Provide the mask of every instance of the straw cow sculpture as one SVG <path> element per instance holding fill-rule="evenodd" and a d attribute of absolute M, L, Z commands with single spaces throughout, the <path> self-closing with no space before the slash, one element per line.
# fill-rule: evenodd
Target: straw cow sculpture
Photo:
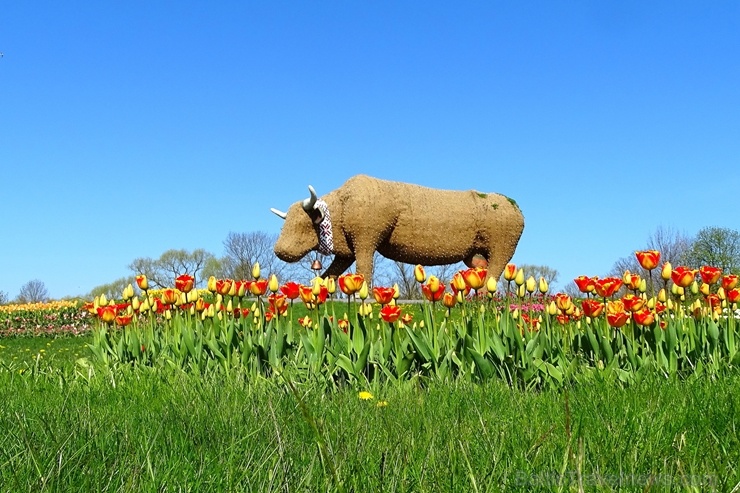
<path fill-rule="evenodd" d="M 417 185 L 378 179 L 359 174 L 349 179 L 339 188 L 319 198 L 311 185 L 309 197 L 292 205 L 287 212 L 271 209 L 285 221 L 274 249 L 277 257 L 286 262 L 296 262 L 312 251 L 335 255 L 333 260 L 322 276 L 339 276 L 356 261 L 356 271 L 372 281 L 374 251 L 392 260 L 425 266 L 451 264 L 461 261 L 472 267 L 475 257 L 482 256 L 487 262 L 488 276 L 498 277 L 512 257 L 524 227 L 523 215 L 513 200 L 499 194 L 474 191 L 456 191 L 433 189 Z"/>

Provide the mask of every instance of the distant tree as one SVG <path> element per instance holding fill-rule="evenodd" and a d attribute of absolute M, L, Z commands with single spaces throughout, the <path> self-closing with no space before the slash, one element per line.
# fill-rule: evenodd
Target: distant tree
<path fill-rule="evenodd" d="M 635 249 L 627 256 L 617 260 L 607 275 L 621 278 L 627 270 L 634 274 L 638 274 L 648 282 L 647 293 L 654 293 L 661 287 L 660 272 L 661 266 L 666 262 L 670 262 L 673 266 L 687 264 L 688 255 L 693 243 L 690 237 L 672 228 L 667 228 L 660 226 L 649 237 L 644 248 Z M 658 250 L 661 254 L 660 265 L 654 271 L 652 275 L 640 266 L 635 255 L 636 250 Z M 653 285 L 649 285 L 652 277 Z"/>
<path fill-rule="evenodd" d="M 90 299 L 104 294 L 109 300 L 116 299 L 121 299 L 123 291 L 130 283 L 136 288 L 135 279 L 132 275 L 128 277 L 120 278 L 110 283 L 94 287 L 90 293 Z"/>
<path fill-rule="evenodd" d="M 48 292 L 43 282 L 37 279 L 28 282 L 22 286 L 16 299 L 18 303 L 35 303 L 48 301 L 49 297 Z"/>
<path fill-rule="evenodd" d="M 213 265 L 214 255 L 203 249 L 197 249 L 191 252 L 172 249 L 163 253 L 159 259 L 143 258 L 136 258 L 129 266 L 135 275 L 142 274 L 146 275 L 151 287 L 158 288 L 173 287 L 175 278 L 183 274 L 189 274 L 194 277 L 197 286 L 202 286 L 204 282 L 204 272 L 206 268 Z"/>
<path fill-rule="evenodd" d="M 736 272 L 740 269 L 740 235 L 738 231 L 727 228 L 713 227 L 705 227 L 698 232 L 691 247 L 687 253 L 687 264 L 694 269 L 707 265 L 721 268 L 725 273 Z"/>
<path fill-rule="evenodd" d="M 0 291 L 0 305 L 8 304 L 9 300 L 7 293 L 3 292 L 5 291 Z"/>
<path fill-rule="evenodd" d="M 295 274 L 300 265 L 292 265 L 282 261 L 274 254 L 274 245 L 277 240 L 277 235 L 260 231 L 243 233 L 230 232 L 223 243 L 225 252 L 224 256 L 221 260 L 221 266 L 225 277 L 235 279 L 252 279 L 252 266 L 258 262 L 263 276 L 274 274 L 282 281 L 293 280 L 287 278 Z"/>

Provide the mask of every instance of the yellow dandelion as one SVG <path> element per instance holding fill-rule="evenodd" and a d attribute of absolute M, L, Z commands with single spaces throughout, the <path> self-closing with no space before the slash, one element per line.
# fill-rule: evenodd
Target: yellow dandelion
<path fill-rule="evenodd" d="M 358 397 L 362 400 L 370 400 L 374 398 L 374 397 L 370 392 L 366 391 L 361 391 L 358 393 Z"/>

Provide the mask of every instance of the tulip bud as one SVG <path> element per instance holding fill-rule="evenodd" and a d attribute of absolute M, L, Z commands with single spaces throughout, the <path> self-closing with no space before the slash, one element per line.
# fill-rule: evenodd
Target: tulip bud
<path fill-rule="evenodd" d="M 670 280 L 671 279 L 672 269 L 673 271 L 672 266 L 670 262 L 665 262 L 662 268 L 661 273 L 661 278 L 666 281 Z"/>
<path fill-rule="evenodd" d="M 706 296 L 710 294 L 710 285 L 705 283 L 702 283 L 699 287 L 699 291 L 700 291 L 702 295 Z"/>
<path fill-rule="evenodd" d="M 486 288 L 489 294 L 495 293 L 497 289 L 497 282 L 496 278 L 490 276 L 487 280 L 486 284 Z"/>
<path fill-rule="evenodd" d="M 558 311 L 557 304 L 553 301 L 552 301 L 547 305 L 547 310 L 548 314 L 552 316 L 557 315 Z"/>
<path fill-rule="evenodd" d="M 229 299 L 226 306 L 226 310 L 228 313 L 232 313 L 233 311 L 233 304 L 231 299 Z"/>
<path fill-rule="evenodd" d="M 99 297 L 98 302 L 99 306 L 106 306 L 108 303 L 107 296 L 106 298 L 105 294 L 101 294 Z"/>
<path fill-rule="evenodd" d="M 171 310 L 169 309 L 167 309 L 164 314 L 166 320 L 170 321 L 172 318 Z"/>
<path fill-rule="evenodd" d="M 321 292 L 322 282 L 322 278 L 318 277 L 317 277 L 313 279 L 312 286 L 312 293 L 314 296 L 318 296 Z"/>
<path fill-rule="evenodd" d="M 540 293 L 544 294 L 548 292 L 549 287 L 547 282 L 544 277 L 540 277 L 539 280 L 539 289 Z"/>
<path fill-rule="evenodd" d="M 524 284 L 517 286 L 517 295 L 519 298 L 523 298 L 525 296 L 525 292 L 526 293 Z"/>
<path fill-rule="evenodd" d="M 398 299 L 400 296 L 400 289 L 398 283 L 394 283 L 393 288 L 394 292 L 393 297 L 394 300 Z"/>
<path fill-rule="evenodd" d="M 667 294 L 665 289 L 663 288 L 661 288 L 661 289 L 659 292 L 657 297 L 659 302 L 665 303 L 667 299 Z"/>
<path fill-rule="evenodd" d="M 424 267 L 420 265 L 416 265 L 414 269 L 414 275 L 417 282 L 422 283 L 426 280 L 426 276 L 425 272 Z"/>
<path fill-rule="evenodd" d="M 456 295 L 456 299 L 458 303 L 462 303 L 464 299 L 463 295 L 463 291 L 457 291 Z"/>
<path fill-rule="evenodd" d="M 440 282 L 438 278 L 433 275 L 429 277 L 427 284 L 431 293 L 434 294 L 438 292 L 440 288 Z"/>
<path fill-rule="evenodd" d="M 507 281 L 511 281 L 515 279 L 517 272 L 516 266 L 513 264 L 507 264 L 505 267 L 503 274 L 505 280 Z"/>
<path fill-rule="evenodd" d="M 132 306 L 134 310 L 138 312 L 141 306 L 141 305 L 140 301 L 138 297 L 134 297 L 132 300 Z"/>
<path fill-rule="evenodd" d="M 255 280 L 258 280 L 260 277 L 260 267 L 258 262 L 256 262 L 253 264 L 252 271 L 252 275 Z"/>
<path fill-rule="evenodd" d="M 232 297 L 236 295 L 237 293 L 236 282 L 232 282 L 229 290 L 228 295 Z M 240 284 L 244 285 L 243 283 Z"/>
<path fill-rule="evenodd" d="M 536 290 L 536 282 L 533 276 L 529 276 L 526 281 L 525 286 L 527 292 L 531 294 L 532 293 Z"/>
<path fill-rule="evenodd" d="M 279 290 L 279 284 L 277 276 L 274 274 L 272 274 L 269 281 L 268 288 L 273 294 Z"/>
<path fill-rule="evenodd" d="M 209 277 L 207 284 L 207 289 L 211 292 L 215 292 L 217 291 L 216 284 L 216 279 L 213 275 Z"/>
<path fill-rule="evenodd" d="M 638 289 L 640 293 L 645 293 L 647 289 L 646 281 L 644 278 L 640 280 L 640 281 Z"/>
<path fill-rule="evenodd" d="M 336 282 L 335 278 L 331 277 L 327 277 L 324 282 L 325 287 L 327 288 L 327 292 L 331 295 L 333 295 L 336 291 Z"/>
<path fill-rule="evenodd" d="M 369 293 L 369 289 L 366 281 L 363 280 L 363 283 L 358 292 L 358 296 L 363 300 L 364 300 L 368 297 Z"/>
<path fill-rule="evenodd" d="M 514 280 L 517 286 L 521 286 L 525 283 L 524 273 L 522 268 L 520 268 L 517 272 L 515 277 Z"/>
<path fill-rule="evenodd" d="M 631 273 L 629 270 L 625 270 L 625 271 L 623 274 L 622 280 L 624 284 L 630 284 L 631 277 Z"/>
<path fill-rule="evenodd" d="M 726 300 L 726 293 L 723 287 L 720 286 L 717 291 L 717 294 L 720 300 Z"/>
<path fill-rule="evenodd" d="M 699 288 L 698 284 L 696 280 L 694 280 L 690 286 L 690 292 L 695 295 L 699 293 Z"/>
<path fill-rule="evenodd" d="M 209 318 L 213 318 L 214 317 L 216 313 L 216 309 L 215 305 L 211 304 L 212 305 L 209 305 L 207 309 L 204 313 L 207 313 L 207 315 Z"/>

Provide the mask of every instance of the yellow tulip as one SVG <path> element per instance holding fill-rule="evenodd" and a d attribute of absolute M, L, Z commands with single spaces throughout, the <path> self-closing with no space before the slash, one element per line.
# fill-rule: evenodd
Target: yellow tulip
<path fill-rule="evenodd" d="M 414 275 L 417 282 L 422 283 L 426 280 L 426 276 L 425 272 L 424 267 L 420 265 L 416 265 L 414 269 Z"/>
<path fill-rule="evenodd" d="M 363 281 L 363 283 L 358 292 L 358 296 L 363 300 L 367 298 L 369 294 L 369 289 L 366 281 Z"/>
<path fill-rule="evenodd" d="M 273 294 L 279 290 L 279 284 L 277 276 L 274 274 L 272 274 L 269 281 L 268 288 Z"/>
<path fill-rule="evenodd" d="M 253 264 L 252 271 L 252 275 L 255 280 L 258 280 L 260 277 L 260 267 L 258 262 L 256 262 Z"/>
<path fill-rule="evenodd" d="M 486 284 L 486 288 L 489 294 L 495 293 L 497 289 L 497 282 L 496 278 L 490 276 L 487 280 Z"/>
<path fill-rule="evenodd" d="M 544 277 L 540 277 L 539 282 L 539 289 L 540 293 L 544 294 L 548 292 L 549 287 L 547 282 Z"/>
<path fill-rule="evenodd" d="M 525 286 L 527 292 L 531 294 L 532 293 L 536 290 L 536 282 L 533 276 L 529 276 L 526 281 Z"/>
<path fill-rule="evenodd" d="M 673 271 L 672 266 L 670 262 L 665 262 L 662 268 L 661 273 L 661 278 L 666 281 L 670 280 L 671 279 L 672 269 Z"/>
<path fill-rule="evenodd" d="M 515 276 L 514 280 L 517 286 L 521 286 L 524 285 L 525 280 L 524 276 L 524 272 L 522 268 L 520 268 L 517 272 L 516 276 Z"/>

